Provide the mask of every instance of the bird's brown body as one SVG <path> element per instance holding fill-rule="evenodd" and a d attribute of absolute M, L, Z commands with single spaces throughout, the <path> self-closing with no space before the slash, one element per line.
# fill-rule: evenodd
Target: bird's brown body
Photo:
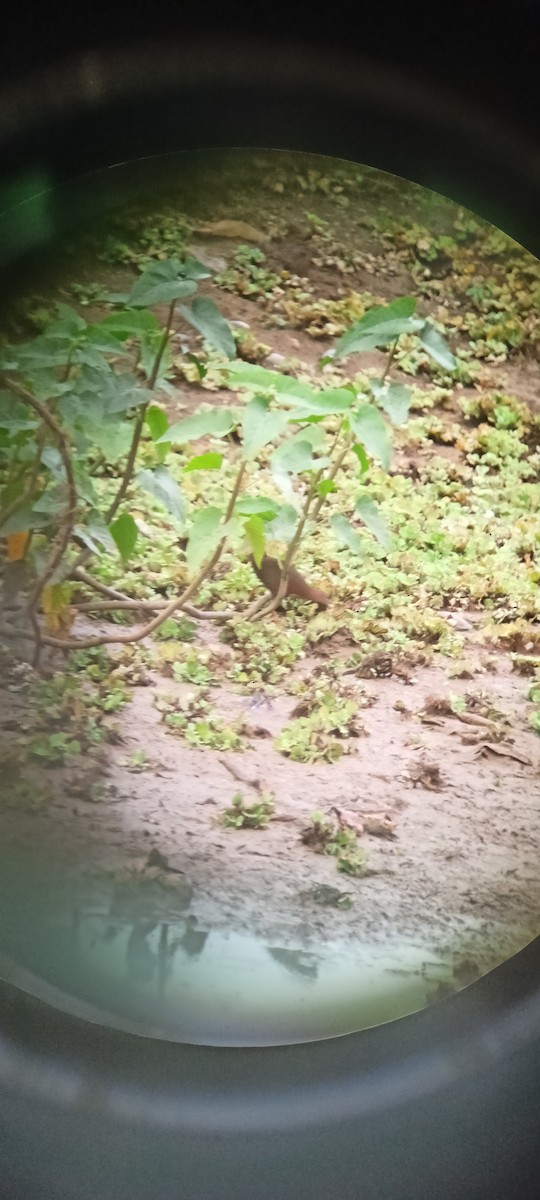
<path fill-rule="evenodd" d="M 319 589 L 310 585 L 295 567 L 291 566 L 287 574 L 287 586 L 285 596 L 293 595 L 315 604 L 320 608 L 327 608 L 331 602 L 329 597 Z M 259 568 L 252 557 L 250 561 L 252 568 L 260 581 L 275 598 L 277 594 L 281 576 L 281 567 L 276 559 L 265 555 Z"/>

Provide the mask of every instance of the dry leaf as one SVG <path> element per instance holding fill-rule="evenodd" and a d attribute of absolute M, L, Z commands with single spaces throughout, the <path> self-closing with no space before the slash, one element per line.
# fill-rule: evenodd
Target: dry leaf
<path fill-rule="evenodd" d="M 527 756 L 520 753 L 493 743 L 484 742 L 479 745 L 477 752 L 477 756 L 481 756 L 487 751 L 503 757 L 507 757 L 528 766 L 532 765 L 531 761 Z"/>
<path fill-rule="evenodd" d="M 29 538 L 29 531 L 13 533 L 7 536 L 7 557 L 10 562 L 18 562 L 23 560 L 28 542 Z"/>

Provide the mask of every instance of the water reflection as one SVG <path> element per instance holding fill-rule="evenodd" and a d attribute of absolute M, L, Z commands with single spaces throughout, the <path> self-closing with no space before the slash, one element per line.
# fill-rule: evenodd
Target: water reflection
<path fill-rule="evenodd" d="M 111 912 L 76 908 L 34 914 L 34 922 L 11 922 L 3 937 L 0 949 L 13 956 L 3 961 L 1 973 L 17 983 L 17 971 L 13 951 L 17 947 L 17 962 L 33 973 L 38 996 L 41 980 L 62 990 L 64 998 L 60 1006 L 77 1013 L 76 1000 L 95 1006 L 103 1022 L 124 1029 L 137 1025 L 139 1031 L 176 1040 L 219 1045 L 269 1045 L 334 1036 L 393 1019 L 424 1006 L 444 988 L 453 990 L 451 965 L 419 945 L 402 941 L 379 946 L 322 944 L 316 952 L 304 946 L 278 946 L 249 935 L 204 928 L 192 912 L 168 921 L 115 915 L 111 921 Z"/>

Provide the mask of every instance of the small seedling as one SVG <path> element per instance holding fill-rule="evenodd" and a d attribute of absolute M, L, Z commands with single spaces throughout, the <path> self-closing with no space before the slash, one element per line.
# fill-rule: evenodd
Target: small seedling
<path fill-rule="evenodd" d="M 148 770 L 152 765 L 151 761 L 143 750 L 135 750 L 131 756 L 120 759 L 119 764 L 128 770 L 133 773 L 141 773 Z"/>
<path fill-rule="evenodd" d="M 277 749 L 294 761 L 311 763 L 319 761 L 334 762 L 350 751 L 349 739 L 354 738 L 364 732 L 357 718 L 359 705 L 357 701 L 336 696 L 333 691 L 325 691 L 321 696 L 309 716 L 301 716 L 289 723 L 281 732 L 276 741 Z"/>
<path fill-rule="evenodd" d="M 353 876 L 360 877 L 365 873 L 368 856 L 364 848 L 360 846 L 357 836 L 352 830 L 342 829 L 318 811 L 311 815 L 311 824 L 302 832 L 302 840 L 304 844 L 312 847 L 316 852 L 331 856 L 336 858 L 338 870 L 342 872 Z"/>
<path fill-rule="evenodd" d="M 203 686 L 212 683 L 213 679 L 212 673 L 201 659 L 203 656 L 194 652 L 187 657 L 183 662 L 177 661 L 172 664 L 172 676 L 174 680 Z"/>
<path fill-rule="evenodd" d="M 187 619 L 178 619 L 169 618 L 160 625 L 153 635 L 160 640 L 173 640 L 182 642 L 191 641 L 195 638 L 197 627 L 195 623 Z"/>
<path fill-rule="evenodd" d="M 228 726 L 214 715 L 204 693 L 201 689 L 198 693 L 192 693 L 186 697 L 158 696 L 155 701 L 156 706 L 162 714 L 163 721 L 168 730 L 183 738 L 192 746 L 220 750 L 235 750 L 242 749 L 242 740 L 236 728 Z"/>
<path fill-rule="evenodd" d="M 49 735 L 38 736 L 30 742 L 29 749 L 32 755 L 41 759 L 50 765 L 62 764 L 81 752 L 81 743 L 76 739 L 70 739 L 65 733 L 57 732 Z"/>
<path fill-rule="evenodd" d="M 231 804 L 223 813 L 222 820 L 225 827 L 258 829 L 267 827 L 275 809 L 274 799 L 270 793 L 262 793 L 260 800 L 251 803 L 247 803 L 242 792 L 238 792 L 233 796 Z"/>

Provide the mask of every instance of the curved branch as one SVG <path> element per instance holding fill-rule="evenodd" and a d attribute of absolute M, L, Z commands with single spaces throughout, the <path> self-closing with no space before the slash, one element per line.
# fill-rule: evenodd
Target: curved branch
<path fill-rule="evenodd" d="M 62 560 L 69 544 L 76 516 L 78 499 L 70 452 L 70 447 L 67 435 L 45 404 L 32 395 L 24 386 L 9 378 L 5 380 L 7 388 L 20 398 L 39 415 L 42 421 L 54 435 L 65 471 L 68 494 L 68 500 L 62 516 L 62 522 L 52 544 L 48 560 L 41 574 L 36 581 L 27 600 L 27 613 L 33 628 L 36 642 L 36 649 L 33 666 L 37 666 L 39 661 L 40 647 L 42 639 L 36 612 L 42 592 Z"/>
<path fill-rule="evenodd" d="M 136 600 L 115 589 L 111 588 L 94 578 L 81 568 L 77 568 L 73 573 L 74 577 L 89 588 L 110 599 L 110 604 L 103 603 L 99 607 L 104 610 L 113 608 L 155 611 L 162 609 L 167 605 L 167 601 Z M 235 610 L 223 610 L 218 612 L 201 610 L 188 603 L 181 607 L 188 615 L 200 620 L 228 620 L 237 614 Z M 98 611 L 97 604 L 86 603 L 78 606 L 79 611 Z"/>
<path fill-rule="evenodd" d="M 66 651 L 83 649 L 110 644 L 127 644 L 139 642 L 148 636 L 187 602 L 214 568 L 221 557 L 227 537 L 223 536 L 210 558 L 202 567 L 195 578 L 180 596 L 167 603 L 157 616 L 140 628 L 122 634 L 106 635 L 71 640 L 54 638 L 48 635 L 39 634 L 39 643 Z M 247 464 L 242 460 L 224 517 L 225 525 L 232 515 Z M 7 636 L 22 636 L 33 641 L 37 635 L 25 631 L 14 634 L 9 628 L 1 627 L 0 634 Z"/>

